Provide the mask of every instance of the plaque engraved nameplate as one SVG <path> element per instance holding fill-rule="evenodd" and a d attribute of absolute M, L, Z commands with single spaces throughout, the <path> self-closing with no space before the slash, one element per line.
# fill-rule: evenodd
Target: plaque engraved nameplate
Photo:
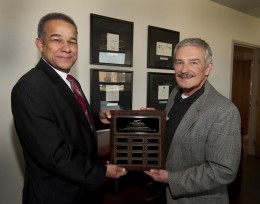
<path fill-rule="evenodd" d="M 126 170 L 131 171 L 143 171 L 153 169 L 165 169 L 165 147 L 166 115 L 165 111 L 157 110 L 111 110 L 110 143 L 111 147 L 110 162 L 126 168 Z"/>

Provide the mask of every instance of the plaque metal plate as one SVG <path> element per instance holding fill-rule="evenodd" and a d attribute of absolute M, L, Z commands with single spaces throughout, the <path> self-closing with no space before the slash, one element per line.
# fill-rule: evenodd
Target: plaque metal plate
<path fill-rule="evenodd" d="M 111 110 L 110 131 L 110 146 L 111 144 L 110 162 L 126 168 L 127 171 L 144 171 L 152 169 L 165 169 L 165 147 L 166 115 L 165 111 L 159 110 Z"/>

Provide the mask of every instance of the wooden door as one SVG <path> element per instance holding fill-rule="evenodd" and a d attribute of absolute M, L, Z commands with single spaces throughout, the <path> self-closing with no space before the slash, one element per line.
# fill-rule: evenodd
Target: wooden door
<path fill-rule="evenodd" d="M 242 60 L 234 59 L 233 62 L 233 71 L 232 92 L 232 100 L 237 107 L 240 113 L 241 117 L 241 127 L 242 135 L 246 135 L 248 132 L 248 128 L 250 101 L 251 96 L 250 95 L 251 72 L 251 67 L 252 61 L 250 60 Z"/>
<path fill-rule="evenodd" d="M 252 76 L 251 75 L 252 81 L 252 93 L 251 104 L 250 121 L 249 126 L 250 124 L 249 131 L 249 136 L 250 134 L 249 143 L 249 154 L 260 158 L 260 106 L 260 77 L 260 49 L 255 49 L 254 52 L 254 59 L 253 63 Z"/>
<path fill-rule="evenodd" d="M 258 77 L 258 83 L 257 98 L 255 103 L 257 104 L 255 104 L 256 108 L 255 106 L 256 112 L 256 127 L 255 144 L 255 156 L 259 157 L 260 159 L 260 103 L 259 105 L 260 101 L 260 77 Z M 260 72 L 257 73 L 259 73 L 258 76 L 260 73 Z"/>

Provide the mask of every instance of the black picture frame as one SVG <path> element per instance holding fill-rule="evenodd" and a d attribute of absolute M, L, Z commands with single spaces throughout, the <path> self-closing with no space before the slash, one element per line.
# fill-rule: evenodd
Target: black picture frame
<path fill-rule="evenodd" d="M 156 109 L 157 110 L 164 110 L 166 106 L 169 96 L 172 90 L 177 84 L 175 78 L 175 74 L 173 73 L 162 73 L 152 72 L 148 72 L 147 75 L 147 107 L 152 107 Z"/>
<path fill-rule="evenodd" d="M 90 64 L 100 64 L 105 65 L 112 66 L 133 67 L 133 35 L 134 23 L 132 22 L 103 16 L 91 13 L 90 16 Z"/>
<path fill-rule="evenodd" d="M 157 27 L 153 26 L 148 26 L 148 41 L 147 62 L 147 68 L 152 68 L 169 69 L 173 69 L 173 52 L 176 45 L 179 41 L 180 36 L 180 32 L 162 28 Z"/>
<path fill-rule="evenodd" d="M 102 124 L 99 119 L 99 113 L 102 108 L 106 109 L 115 110 L 132 110 L 132 103 L 133 75 L 133 71 L 129 71 L 101 69 L 97 69 L 91 68 L 90 71 L 90 108 L 94 118 L 97 129 L 105 129 L 109 127 Z"/>

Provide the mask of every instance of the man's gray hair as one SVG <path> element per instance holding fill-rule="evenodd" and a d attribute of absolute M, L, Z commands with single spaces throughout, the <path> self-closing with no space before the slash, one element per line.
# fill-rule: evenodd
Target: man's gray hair
<path fill-rule="evenodd" d="M 189 46 L 193 46 L 200 47 L 204 49 L 205 53 L 204 57 L 205 67 L 208 67 L 212 62 L 212 56 L 213 54 L 211 49 L 207 42 L 199 38 L 188 38 L 181 41 L 175 46 L 174 52 L 174 56 L 173 58 L 175 62 L 176 58 L 176 54 L 177 50 L 181 47 Z"/>

